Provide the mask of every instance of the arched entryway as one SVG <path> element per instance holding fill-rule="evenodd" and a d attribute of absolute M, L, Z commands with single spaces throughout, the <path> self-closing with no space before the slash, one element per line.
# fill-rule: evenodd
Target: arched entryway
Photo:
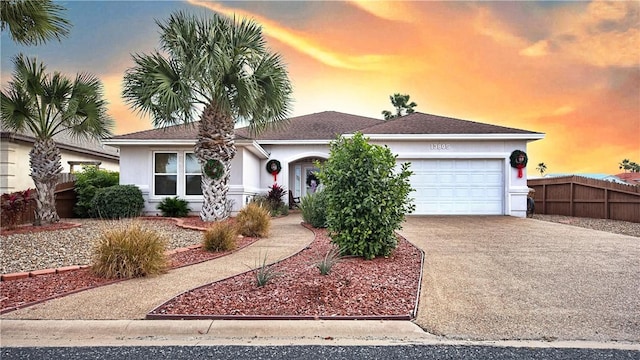
<path fill-rule="evenodd" d="M 295 198 L 300 197 L 301 198 L 308 194 L 316 191 L 321 185 L 320 180 L 313 174 L 319 170 L 315 162 L 323 163 L 327 158 L 320 156 L 310 156 L 308 157 L 304 157 L 289 163 L 289 177 L 288 186 Z"/>

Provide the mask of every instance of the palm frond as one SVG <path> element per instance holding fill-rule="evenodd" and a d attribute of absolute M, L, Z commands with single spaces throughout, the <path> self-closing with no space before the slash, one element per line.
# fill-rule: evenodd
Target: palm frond
<path fill-rule="evenodd" d="M 70 22 L 63 17 L 63 12 L 67 9 L 49 0 L 30 0 L 6 1 L 0 1 L 0 28 L 4 31 L 7 27 L 13 40 L 19 43 L 27 45 L 38 45 L 53 39 L 61 40 L 61 37 L 68 36 L 71 26 Z"/>

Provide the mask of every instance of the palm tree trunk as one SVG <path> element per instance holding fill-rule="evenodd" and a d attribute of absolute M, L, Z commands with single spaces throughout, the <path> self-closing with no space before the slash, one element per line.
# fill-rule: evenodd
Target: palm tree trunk
<path fill-rule="evenodd" d="M 30 161 L 31 173 L 30 175 L 34 182 L 37 191 L 36 204 L 37 204 L 35 225 L 49 224 L 60 221 L 55 206 L 55 188 L 58 174 L 62 171 L 61 160 L 61 155 L 55 143 L 52 139 L 39 139 L 35 141 L 34 146 L 30 152 Z"/>
<path fill-rule="evenodd" d="M 231 161 L 235 155 L 236 151 L 234 140 L 234 122 L 232 118 L 220 110 L 218 106 L 211 104 L 204 109 L 201 119 L 198 139 L 194 151 L 199 160 L 202 171 L 202 189 L 204 200 L 200 216 L 203 221 L 213 221 L 226 219 L 231 213 L 230 204 L 227 200 L 229 185 Z M 223 174 L 217 180 L 205 175 L 204 167 L 208 160 L 219 160 L 223 165 Z"/>

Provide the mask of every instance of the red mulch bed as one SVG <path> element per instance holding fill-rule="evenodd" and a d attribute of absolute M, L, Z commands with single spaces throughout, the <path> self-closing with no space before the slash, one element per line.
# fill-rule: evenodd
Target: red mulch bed
<path fill-rule="evenodd" d="M 42 275 L 22 279 L 0 282 L 0 314 L 8 312 L 24 307 L 33 305 L 48 300 L 68 295 L 85 290 L 123 280 L 106 279 L 93 275 L 90 269 L 82 269 L 68 272 Z M 172 269 L 195 264 L 230 254 L 231 251 L 214 253 L 205 251 L 201 249 L 194 249 L 173 254 L 169 256 L 171 270 Z M 257 238 L 243 237 L 238 240 L 237 249 L 245 247 L 258 240 Z M 50 231 L 64 229 L 55 225 L 47 227 Z"/>
<path fill-rule="evenodd" d="M 147 319 L 168 318 L 259 318 L 263 316 L 276 316 L 298 318 L 333 318 L 348 317 L 359 318 L 413 317 L 420 284 L 422 257 L 421 251 L 400 237 L 397 249 L 390 257 L 370 260 L 359 258 L 346 258 L 336 264 L 328 275 L 322 275 L 314 265 L 332 246 L 325 229 L 313 229 L 317 237 L 309 247 L 300 253 L 274 265 L 274 270 L 280 274 L 263 287 L 257 287 L 254 271 L 249 272 L 189 291 L 171 300 L 149 313 Z"/>

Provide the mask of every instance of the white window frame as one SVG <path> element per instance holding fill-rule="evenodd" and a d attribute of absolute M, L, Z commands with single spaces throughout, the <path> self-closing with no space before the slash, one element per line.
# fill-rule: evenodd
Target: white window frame
<path fill-rule="evenodd" d="M 198 172 L 187 172 L 187 156 L 192 153 L 195 157 L 195 153 L 192 151 L 183 151 L 183 164 L 184 164 L 182 173 L 183 185 L 179 190 L 182 189 L 183 197 L 188 198 L 200 198 L 204 195 L 200 194 L 187 194 L 187 176 L 194 175 L 198 175 L 201 177 L 203 176 L 201 166 L 196 156 L 196 160 L 198 165 Z M 180 174 L 180 169 L 179 172 Z"/>
<path fill-rule="evenodd" d="M 152 174 L 153 196 L 160 198 L 166 197 L 179 196 L 180 184 L 180 157 L 178 151 L 164 150 L 160 151 L 154 151 L 152 155 Z M 156 173 L 156 154 L 176 154 L 176 173 Z M 156 183 L 156 176 L 163 176 L 172 175 L 176 175 L 176 194 L 157 194 Z"/>
<path fill-rule="evenodd" d="M 203 198 L 202 194 L 187 195 L 186 192 L 187 181 L 186 180 L 188 175 L 196 175 L 203 176 L 199 161 L 198 164 L 198 172 L 186 172 L 187 155 L 192 154 L 196 154 L 191 150 L 183 150 L 162 149 L 151 151 L 152 162 L 151 177 L 151 185 L 152 189 L 151 198 L 160 199 L 177 196 L 184 199 L 198 200 Z M 156 154 L 173 154 L 177 157 L 176 173 L 156 173 Z M 167 194 L 157 194 L 156 189 L 156 175 L 172 175 L 176 176 L 176 193 L 171 195 Z"/>

